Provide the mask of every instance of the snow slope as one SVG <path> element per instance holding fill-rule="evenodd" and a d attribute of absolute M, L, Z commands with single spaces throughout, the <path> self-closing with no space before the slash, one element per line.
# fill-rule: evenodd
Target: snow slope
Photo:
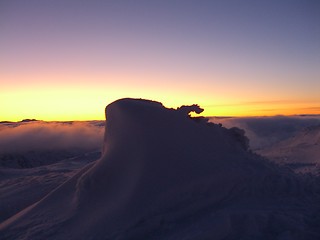
<path fill-rule="evenodd" d="M 106 111 L 107 118 L 102 158 L 96 162 L 86 165 L 68 180 L 44 197 L 0 224 L 0 234 L 5 239 L 316 239 L 320 239 L 319 182 L 316 178 L 300 177 L 287 170 L 280 168 L 247 150 L 247 140 L 240 129 L 227 129 L 201 118 L 193 119 L 188 116 L 189 111 L 202 112 L 198 106 L 184 106 L 176 110 L 163 107 L 161 103 L 138 99 L 121 99 L 107 106 Z"/>
<path fill-rule="evenodd" d="M 10 217 L 36 201 L 38 201 L 68 179 L 73 176 L 76 171 L 89 163 L 98 159 L 100 155 L 99 151 L 95 152 L 91 152 L 80 155 L 76 157 L 66 159 L 57 163 L 51 164 L 46 163 L 46 165 L 25 169 L 0 168 L 0 222 Z"/>
<path fill-rule="evenodd" d="M 309 172 L 319 174 L 320 172 L 320 124 L 315 126 L 307 127 L 291 138 L 285 140 L 269 147 L 258 151 L 261 155 L 268 157 L 279 164 L 288 165 L 293 168 L 299 172 Z"/>

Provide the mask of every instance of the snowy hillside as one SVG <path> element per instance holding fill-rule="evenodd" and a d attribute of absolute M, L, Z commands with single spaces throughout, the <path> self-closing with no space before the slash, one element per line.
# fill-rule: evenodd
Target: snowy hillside
<path fill-rule="evenodd" d="M 308 127 L 298 133 L 293 137 L 273 145 L 271 147 L 263 149 L 257 152 L 280 164 L 287 165 L 299 172 L 310 172 L 318 174 L 320 173 L 320 125 Z"/>
<path fill-rule="evenodd" d="M 51 164 L 47 163 L 43 166 L 41 166 L 25 169 L 0 168 L 0 214 L 0 222 L 6 219 L 27 207 L 37 201 L 38 201 L 55 188 L 71 177 L 74 173 L 85 165 L 100 158 L 100 151 L 97 152 L 92 152 L 79 155 L 78 157 L 68 158 L 57 163 Z"/>
<path fill-rule="evenodd" d="M 22 210 L 0 224 L 0 235 L 5 239 L 215 239 L 320 239 L 320 186 L 317 178 L 296 175 L 290 171 L 279 167 L 247 150 L 248 142 L 243 131 L 237 128 L 227 129 L 218 124 L 208 123 L 206 119 L 188 117 L 191 111 L 198 113 L 203 110 L 196 105 L 186 106 L 176 109 L 166 109 L 161 103 L 138 99 L 121 99 L 107 106 L 106 111 L 106 125 L 102 157 L 98 161 L 87 164 L 62 184 L 41 199 L 37 200 Z"/>

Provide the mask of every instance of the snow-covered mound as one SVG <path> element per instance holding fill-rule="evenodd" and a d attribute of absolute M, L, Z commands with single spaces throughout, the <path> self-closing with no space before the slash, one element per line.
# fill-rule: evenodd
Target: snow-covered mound
<path fill-rule="evenodd" d="M 107 119 L 102 159 L 84 167 L 70 179 L 42 199 L 0 224 L 0 234 L 5 239 L 316 239 L 320 238 L 319 192 L 316 179 L 302 179 L 292 173 L 282 169 L 247 151 L 247 140 L 239 128 L 227 129 L 209 122 L 202 118 L 189 118 L 189 111 L 199 112 L 203 110 L 196 105 L 186 106 L 176 109 L 168 109 L 158 102 L 136 99 L 121 99 L 107 106 L 106 113 Z"/>
<path fill-rule="evenodd" d="M 311 172 L 317 174 L 320 168 L 320 125 L 308 127 L 301 131 L 293 137 L 276 144 L 268 148 L 263 149 L 258 152 L 262 155 L 267 157 L 276 162 L 280 164 L 288 165 L 295 169 L 299 172 Z"/>

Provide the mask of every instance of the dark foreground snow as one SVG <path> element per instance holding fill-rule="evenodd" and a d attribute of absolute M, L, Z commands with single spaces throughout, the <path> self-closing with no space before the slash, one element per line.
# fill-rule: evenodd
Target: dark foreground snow
<path fill-rule="evenodd" d="M 89 163 L 79 170 L 71 177 L 41 199 L 36 199 L 22 210 L 0 224 L 1 239 L 230 239 L 320 239 L 320 195 L 319 180 L 315 177 L 299 176 L 275 165 L 247 150 L 248 142 L 239 128 L 227 129 L 201 118 L 193 119 L 188 116 L 189 111 L 202 112 L 196 105 L 175 109 L 164 108 L 161 103 L 135 99 L 121 99 L 106 107 L 107 122 L 102 156 L 98 161 Z"/>

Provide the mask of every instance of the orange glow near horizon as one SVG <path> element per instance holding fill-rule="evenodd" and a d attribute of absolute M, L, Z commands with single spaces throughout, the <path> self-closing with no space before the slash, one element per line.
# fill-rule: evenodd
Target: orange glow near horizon
<path fill-rule="evenodd" d="M 204 115 L 209 116 L 224 116 L 245 117 L 268 116 L 284 115 L 288 116 L 297 115 L 309 114 L 311 115 L 320 114 L 320 107 L 313 107 L 312 103 L 308 102 L 294 102 L 290 103 L 284 102 L 283 103 L 279 102 L 275 103 L 271 102 L 266 102 L 264 103 L 260 103 L 258 104 L 254 103 L 250 103 L 236 104 L 229 106 L 210 106 L 204 109 L 209 109 L 204 111 Z"/>
<path fill-rule="evenodd" d="M 238 96 L 234 99 L 217 95 L 211 98 L 210 90 L 198 89 L 200 92 L 194 92 L 195 88 L 191 86 L 180 89 L 174 85 L 170 90 L 163 86 L 159 86 L 154 87 L 150 86 L 141 87 L 125 86 L 103 86 L 99 88 L 86 86 L 79 84 L 62 88 L 54 85 L 50 87 L 38 86 L 21 87 L 14 91 L 2 92 L 0 97 L 1 105 L 1 117 L 0 121 L 20 121 L 28 118 L 49 121 L 96 120 L 105 120 L 104 111 L 106 105 L 120 98 L 128 97 L 137 98 L 143 98 L 161 102 L 167 107 L 174 108 L 184 105 L 197 103 L 206 110 L 200 115 L 207 116 L 235 116 L 239 117 L 248 116 L 262 116 L 285 115 L 310 114 L 320 114 L 319 102 L 315 101 L 267 101 L 255 102 Z"/>
<path fill-rule="evenodd" d="M 256 86 L 257 90 L 253 92 L 247 88 L 236 87 L 232 88 L 228 87 L 228 79 L 224 76 L 215 76 L 219 79 L 223 79 L 219 85 L 213 84 L 197 84 L 196 77 L 192 76 L 174 75 L 174 76 L 159 74 L 154 78 L 152 73 L 120 74 L 103 74 L 99 75 L 81 74 L 51 74 L 40 73 L 37 75 L 27 74 L 23 77 L 19 75 L 2 75 L 11 85 L 7 84 L 2 86 L 0 97 L 1 107 L 1 116 L 0 121 L 20 121 L 24 119 L 35 119 L 48 121 L 105 120 L 104 110 L 106 105 L 118 99 L 127 97 L 148 99 L 162 102 L 166 107 L 175 108 L 184 105 L 198 104 L 205 109 L 201 116 L 235 116 L 239 117 L 248 116 L 296 115 L 301 114 L 320 114 L 320 101 L 307 99 L 303 96 L 292 99 L 288 93 L 275 92 L 261 84 Z M 209 76 L 198 76 L 205 79 Z M 273 101 L 269 99 L 278 99 Z M 228 76 L 231 78 L 236 76 Z"/>

